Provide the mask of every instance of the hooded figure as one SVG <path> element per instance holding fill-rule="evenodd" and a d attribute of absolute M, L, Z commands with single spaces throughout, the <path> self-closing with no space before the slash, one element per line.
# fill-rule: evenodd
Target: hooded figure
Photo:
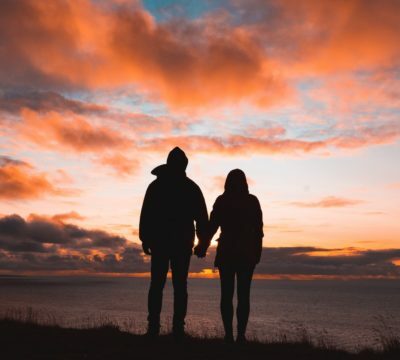
<path fill-rule="evenodd" d="M 233 341 L 233 331 L 232 327 L 233 315 L 233 299 L 236 277 L 237 281 L 237 295 L 238 299 L 237 312 L 237 320 L 238 332 L 237 341 L 241 342 L 245 341 L 245 335 L 250 309 L 250 290 L 254 267 L 259 263 L 262 250 L 263 228 L 262 211 L 257 197 L 249 193 L 248 186 L 244 172 L 238 168 L 228 174 L 225 184 L 225 192 L 217 198 L 210 216 L 210 238 L 214 235 L 220 226 L 221 230 L 216 253 L 215 265 L 219 270 L 221 285 L 221 313 L 225 331 L 225 339 L 228 343 Z"/>
<path fill-rule="evenodd" d="M 174 306 L 173 329 L 174 335 L 181 337 L 184 333 L 184 322 L 187 306 L 187 281 L 189 265 L 196 233 L 202 247 L 207 248 L 209 243 L 208 234 L 208 215 L 205 201 L 202 193 L 197 184 L 187 177 L 185 172 L 188 162 L 186 155 L 180 148 L 176 147 L 168 154 L 167 163 L 155 168 L 151 173 L 157 177 L 149 186 L 146 192 L 140 216 L 139 235 L 145 253 L 151 256 L 151 282 L 148 300 L 148 334 L 152 336 L 158 336 L 160 327 L 160 315 L 162 304 L 162 295 L 168 271 L 171 265 L 174 292 Z"/>
<path fill-rule="evenodd" d="M 220 226 L 221 232 L 218 242 L 217 253 L 214 266 L 218 267 L 228 265 L 248 265 L 255 266 L 260 260 L 262 248 L 263 230 L 262 211 L 257 197 L 249 193 L 247 181 L 244 172 L 239 169 L 234 169 L 228 175 L 225 184 L 224 193 L 216 199 L 213 209 L 210 216 L 210 228 L 212 237 Z"/>

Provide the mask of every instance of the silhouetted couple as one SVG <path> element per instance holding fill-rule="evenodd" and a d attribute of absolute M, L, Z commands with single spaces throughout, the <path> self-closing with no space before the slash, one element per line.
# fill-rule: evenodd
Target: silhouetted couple
<path fill-rule="evenodd" d="M 194 249 L 194 254 L 201 258 L 205 257 L 212 238 L 220 227 L 221 230 L 216 253 L 215 266 L 219 269 L 221 288 L 221 312 L 225 333 L 225 342 L 233 342 L 233 299 L 236 277 L 238 302 L 237 309 L 237 342 L 245 341 L 245 335 L 250 309 L 250 289 L 254 268 L 261 258 L 263 231 L 262 213 L 258 199 L 249 193 L 245 173 L 239 169 L 233 170 L 227 176 L 224 193 L 217 198 L 209 219 L 206 204 L 200 189 L 185 173 L 188 162 L 186 155 L 180 148 L 176 147 L 168 154 L 167 163 L 155 168 L 151 173 L 158 177 L 149 185 L 143 203 L 140 220 L 140 236 L 144 252 L 151 256 L 151 282 L 148 297 L 148 325 L 147 336 L 158 337 L 160 329 L 160 318 L 163 290 L 169 268 L 171 266 L 174 294 L 173 336 L 180 340 L 184 335 L 184 322 L 187 310 L 187 281 L 191 257 L 196 233 L 198 238 L 198 244 Z"/>

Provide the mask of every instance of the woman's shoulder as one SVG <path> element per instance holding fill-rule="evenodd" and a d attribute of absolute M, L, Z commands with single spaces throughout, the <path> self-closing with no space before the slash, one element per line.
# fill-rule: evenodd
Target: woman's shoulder
<path fill-rule="evenodd" d="M 260 207 L 260 203 L 258 199 L 255 195 L 251 194 L 249 194 L 249 201 L 252 206 L 255 206 Z"/>
<path fill-rule="evenodd" d="M 214 206 L 218 205 L 224 202 L 224 195 L 222 194 L 220 195 L 216 198 L 216 199 L 214 203 Z"/>
<path fill-rule="evenodd" d="M 254 195 L 250 193 L 249 194 L 249 199 L 254 202 L 259 202 L 258 198 Z"/>

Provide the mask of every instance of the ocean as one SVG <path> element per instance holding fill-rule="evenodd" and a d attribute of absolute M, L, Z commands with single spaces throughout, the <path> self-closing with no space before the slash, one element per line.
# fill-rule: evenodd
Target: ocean
<path fill-rule="evenodd" d="M 251 299 L 251 313 L 248 328 L 248 336 L 263 340 L 267 339 L 298 338 L 309 335 L 314 341 L 320 341 L 347 349 L 354 350 L 368 346 L 379 346 L 380 333 L 400 335 L 400 280 L 314 280 L 310 281 L 272 280 L 253 280 Z M 117 323 L 125 330 L 137 332 L 144 332 L 146 328 L 147 294 L 149 279 L 144 278 L 82 277 L 12 277 L 2 276 L 0 280 L 0 314 L 20 309 L 31 308 L 42 322 L 57 322 L 63 326 L 82 327 L 110 322 Z M 215 279 L 189 279 L 189 300 L 187 322 L 187 331 L 192 334 L 208 336 L 222 336 L 223 332 L 219 311 L 219 281 Z M 171 329 L 172 308 L 172 281 L 168 279 L 164 294 L 162 322 L 164 332 Z"/>

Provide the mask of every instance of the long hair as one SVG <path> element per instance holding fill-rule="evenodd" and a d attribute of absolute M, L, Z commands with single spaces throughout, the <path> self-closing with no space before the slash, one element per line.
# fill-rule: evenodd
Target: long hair
<path fill-rule="evenodd" d="M 248 185 L 245 173 L 242 170 L 238 169 L 234 169 L 229 172 L 226 179 L 224 189 L 225 189 L 224 194 L 226 195 L 233 196 L 248 195 L 249 193 Z"/>

